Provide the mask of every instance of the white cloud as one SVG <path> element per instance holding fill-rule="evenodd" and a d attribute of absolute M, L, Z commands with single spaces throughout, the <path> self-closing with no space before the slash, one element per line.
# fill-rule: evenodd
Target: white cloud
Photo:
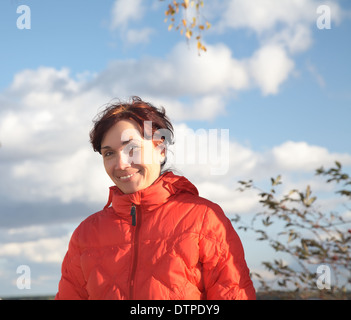
<path fill-rule="evenodd" d="M 229 90 L 241 90 L 247 88 L 249 84 L 247 72 L 243 63 L 233 58 L 230 50 L 227 46 L 220 44 L 209 46 L 208 54 L 198 57 L 196 48 L 192 46 L 188 47 L 185 43 L 181 42 L 175 46 L 165 58 L 144 58 L 137 60 L 118 60 L 111 62 L 107 69 L 99 74 L 96 78 L 94 84 L 104 91 L 110 94 L 115 93 L 117 89 L 124 94 L 127 92 L 139 92 L 153 96 L 178 97 L 188 95 L 188 96 L 207 95 L 213 94 L 217 95 L 226 93 Z"/>
<path fill-rule="evenodd" d="M 58 93 L 72 93 L 76 92 L 78 88 L 78 84 L 70 77 L 70 72 L 68 68 L 62 68 L 61 70 L 57 70 L 53 68 L 39 67 L 38 70 L 34 70 L 28 69 L 23 70 L 19 73 L 15 74 L 13 83 L 10 88 L 11 91 L 16 92 L 19 90 L 23 90 L 28 95 L 37 93 L 34 90 L 34 89 L 38 91 L 52 94 L 53 92 Z"/>
<path fill-rule="evenodd" d="M 158 58 L 143 58 L 139 60 L 118 60 L 111 62 L 107 69 L 100 73 L 91 84 L 106 94 L 112 96 L 117 92 L 121 95 L 128 95 L 131 91 L 143 96 L 147 96 L 157 99 L 161 97 L 165 99 L 173 99 L 186 96 L 194 97 L 208 101 L 219 101 L 218 96 L 225 97 L 233 92 L 237 92 L 255 87 L 259 88 L 263 94 L 277 94 L 283 82 L 287 80 L 295 65 L 282 47 L 277 45 L 269 45 L 261 47 L 250 57 L 239 60 L 233 57 L 230 49 L 225 44 L 207 45 L 209 51 L 200 57 L 198 57 L 196 48 L 181 42 L 175 46 L 168 56 L 162 59 Z M 212 107 L 206 102 L 207 115 L 212 115 L 218 108 L 218 104 L 214 103 Z M 184 118 L 189 119 L 190 113 L 196 120 L 196 116 L 204 118 L 203 113 L 187 112 L 182 114 Z M 185 106 L 188 111 L 189 106 Z"/>
<path fill-rule="evenodd" d="M 249 62 L 249 66 L 252 77 L 254 81 L 262 91 L 264 95 L 273 94 L 277 94 L 280 86 L 290 75 L 294 67 L 294 63 L 287 55 L 284 49 L 278 46 L 274 45 L 268 45 L 262 47 L 255 53 L 253 57 Z"/>
<path fill-rule="evenodd" d="M 318 0 L 249 0 L 223 0 L 220 6 L 221 10 L 211 10 L 217 13 L 218 22 L 214 25 L 214 29 L 218 32 L 227 32 L 231 29 L 242 30 L 242 29 L 252 31 L 257 37 L 261 48 L 256 51 L 256 56 L 270 46 L 274 46 L 279 47 L 280 52 L 279 56 L 285 61 L 283 68 L 286 72 L 280 75 L 282 81 L 286 80 L 293 62 L 288 55 L 304 52 L 310 48 L 313 42 L 313 30 L 318 30 L 316 24 L 317 20 L 320 16 L 317 11 L 318 7 L 323 4 L 330 8 L 332 25 L 337 25 L 350 14 L 344 12 L 336 1 L 326 1 L 322 3 Z M 275 86 L 267 79 L 259 79 L 265 82 L 260 83 L 263 93 L 272 92 L 276 92 Z M 267 62 L 273 61 L 274 55 L 269 55 Z M 279 60 L 276 66 L 275 70 L 279 70 Z M 267 71 L 262 77 L 267 77 Z M 279 74 L 274 75 L 279 78 Z"/>
<path fill-rule="evenodd" d="M 208 52 L 200 57 L 197 56 L 195 47 L 189 48 L 184 43 L 180 43 L 173 50 L 167 60 L 168 64 L 174 64 L 175 70 L 177 75 L 175 89 L 180 88 L 184 91 L 189 92 L 194 92 L 198 94 L 203 94 L 211 92 L 219 94 L 227 92 L 227 90 L 240 90 L 245 89 L 249 86 L 249 81 L 245 65 L 240 61 L 234 58 L 230 49 L 225 44 L 207 45 Z"/>
<path fill-rule="evenodd" d="M 107 188 L 110 182 L 104 171 L 101 159 L 88 146 L 84 147 L 77 145 L 70 154 L 60 156 L 56 158 L 43 160 L 39 159 L 24 160 L 20 162 L 13 164 L 11 170 L 13 182 L 13 188 L 21 182 L 21 188 L 16 192 L 16 196 L 21 198 L 22 201 L 30 201 L 34 199 L 38 201 L 45 199 L 58 199 L 64 203 L 68 203 L 74 201 L 102 202 L 106 197 Z"/>
<path fill-rule="evenodd" d="M 318 6 L 316 1 L 312 0 L 282 0 L 278 1 L 272 0 L 253 0 L 249 1 L 241 0 L 229 0 L 227 9 L 224 14 L 222 23 L 228 27 L 237 28 L 248 28 L 255 31 L 257 34 L 261 34 L 266 31 L 275 28 L 280 23 L 290 26 L 300 22 L 312 22 L 316 17 L 316 9 Z"/>
<path fill-rule="evenodd" d="M 319 15 L 317 10 L 320 5 L 326 5 L 331 9 L 332 17 L 332 21 L 337 25 L 346 15 L 341 9 L 337 1 L 326 1 L 322 2 L 318 0 L 282 0 L 278 1 L 274 0 L 225 0 L 226 8 L 223 12 L 221 23 L 221 28 L 247 28 L 253 31 L 260 36 L 275 29 L 286 28 L 293 28 L 302 24 L 306 26 L 309 25 L 316 26 L 316 22 Z"/>
<path fill-rule="evenodd" d="M 313 41 L 312 38 L 312 33 L 311 29 L 307 26 L 303 24 L 298 24 L 291 28 L 286 28 L 280 31 L 277 31 L 264 38 L 264 43 L 267 44 L 278 45 L 286 48 L 288 52 L 292 54 L 299 53 L 305 51 L 311 47 Z"/>
<path fill-rule="evenodd" d="M 233 214 L 240 213 L 251 213 L 257 211 L 259 206 L 258 203 L 257 192 L 252 190 L 248 191 L 244 193 L 239 193 L 237 190 L 238 186 L 236 183 L 232 185 L 227 185 L 219 183 L 218 180 L 215 182 L 209 182 L 207 181 L 196 184 L 199 191 L 200 196 L 207 199 L 211 199 L 220 205 L 224 212 L 229 216 Z M 219 176 L 219 180 L 221 179 Z"/>
<path fill-rule="evenodd" d="M 145 9 L 143 0 L 116 0 L 113 5 L 111 17 L 111 29 L 116 29 L 120 27 L 125 27 L 132 21 L 136 21 L 141 19 L 144 15 Z"/>
<path fill-rule="evenodd" d="M 327 166 L 333 165 L 335 161 L 339 161 L 345 165 L 351 165 L 351 155 L 349 154 L 330 153 L 327 149 L 319 146 L 312 146 L 304 142 L 299 142 L 287 141 L 281 145 L 273 148 L 272 152 L 274 160 L 278 167 L 284 170 L 295 171 L 310 171 L 316 169 L 322 165 Z"/>
<path fill-rule="evenodd" d="M 132 44 L 136 44 L 147 43 L 150 41 L 150 37 L 154 32 L 155 31 L 151 28 L 144 28 L 142 29 L 129 29 L 126 33 L 126 38 L 128 43 Z"/>
<path fill-rule="evenodd" d="M 141 21 L 146 14 L 147 9 L 145 5 L 145 1 L 141 0 L 115 0 L 111 11 L 111 15 L 110 28 L 112 31 L 117 30 L 119 31 L 121 41 L 129 45 L 133 45 L 144 44 L 149 43 L 151 36 L 156 30 L 150 27 L 135 28 L 135 24 L 139 21 Z M 130 26 L 133 22 L 133 27 Z"/>
<path fill-rule="evenodd" d="M 40 238 L 36 240 L 25 242 L 14 242 L 3 244 L 0 248 L 0 257 L 5 258 L 20 257 L 24 260 L 31 262 L 46 263 L 62 263 L 63 258 L 67 250 L 67 246 L 71 235 L 69 234 L 64 236 L 56 238 Z"/>

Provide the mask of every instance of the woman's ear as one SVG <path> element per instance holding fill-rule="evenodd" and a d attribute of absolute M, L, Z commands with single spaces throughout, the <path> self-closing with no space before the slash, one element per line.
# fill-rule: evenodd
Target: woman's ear
<path fill-rule="evenodd" d="M 164 144 L 165 140 L 163 139 L 160 140 L 155 142 L 155 149 L 157 153 L 160 164 L 163 164 L 165 162 L 166 156 L 166 151 L 167 153 L 165 142 Z"/>
<path fill-rule="evenodd" d="M 159 149 L 160 155 L 160 162 L 161 164 L 164 163 L 164 162 L 166 158 L 166 147 L 164 143 L 164 141 L 161 142 L 163 143 L 161 143 L 156 147 Z"/>

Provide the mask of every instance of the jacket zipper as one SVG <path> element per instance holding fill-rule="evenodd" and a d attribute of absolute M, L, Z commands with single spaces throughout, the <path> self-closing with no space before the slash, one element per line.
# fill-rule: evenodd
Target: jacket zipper
<path fill-rule="evenodd" d="M 133 203 L 132 205 L 131 211 L 132 221 L 132 225 L 135 226 L 136 226 L 136 207 Z"/>
<path fill-rule="evenodd" d="M 131 211 L 132 221 L 132 225 L 136 228 L 132 231 L 134 231 L 134 235 L 132 244 L 133 248 L 132 265 L 130 280 L 130 290 L 129 294 L 130 296 L 130 300 L 133 300 L 134 296 L 134 292 L 135 276 L 138 262 L 139 240 L 139 233 L 141 222 L 141 211 L 137 210 L 136 206 L 132 203 Z"/>

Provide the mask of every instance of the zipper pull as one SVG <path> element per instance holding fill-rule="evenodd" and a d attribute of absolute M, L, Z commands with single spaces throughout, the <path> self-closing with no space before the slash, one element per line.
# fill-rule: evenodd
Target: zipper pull
<path fill-rule="evenodd" d="M 130 213 L 132 217 L 132 225 L 135 226 L 136 226 L 136 208 L 134 204 L 132 204 L 131 211 L 131 213 Z"/>

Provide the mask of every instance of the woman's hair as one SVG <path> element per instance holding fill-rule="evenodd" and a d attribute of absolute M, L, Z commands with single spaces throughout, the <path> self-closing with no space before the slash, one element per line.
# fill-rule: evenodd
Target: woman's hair
<path fill-rule="evenodd" d="M 120 102 L 109 105 L 101 112 L 97 116 L 93 121 L 94 125 L 92 130 L 90 132 L 90 141 L 95 152 L 99 152 L 101 155 L 101 144 L 104 137 L 111 127 L 113 127 L 119 120 L 134 120 L 138 125 L 141 136 L 145 139 L 152 140 L 156 134 L 158 140 L 162 140 L 166 149 L 169 144 L 173 144 L 173 127 L 169 119 L 166 115 L 164 107 L 157 108 L 150 103 L 143 101 L 140 97 L 135 96 L 131 98 L 131 102 Z M 149 124 L 152 123 L 151 132 L 144 126 Z M 165 164 L 167 159 L 161 164 L 161 169 Z"/>

